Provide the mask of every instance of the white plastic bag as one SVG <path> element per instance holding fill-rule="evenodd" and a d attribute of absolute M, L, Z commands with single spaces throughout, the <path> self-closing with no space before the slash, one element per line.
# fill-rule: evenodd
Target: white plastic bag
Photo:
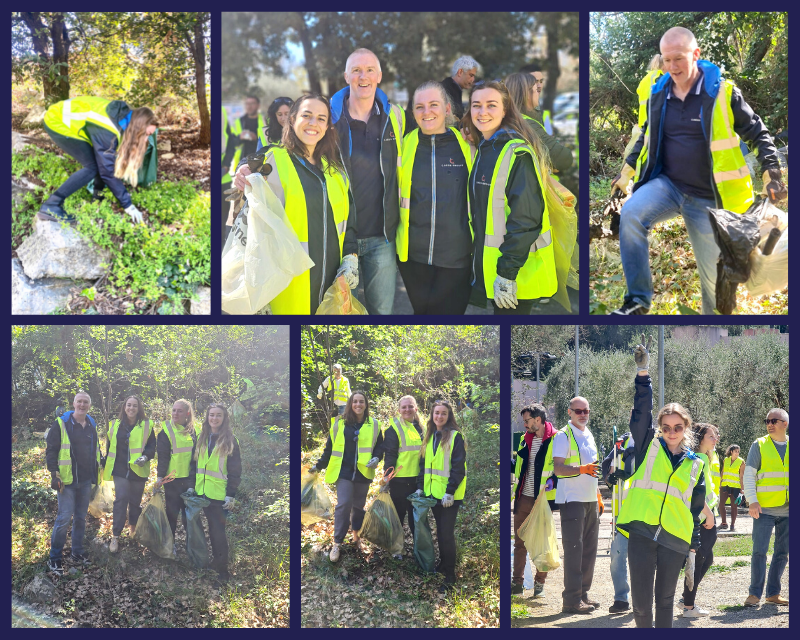
<path fill-rule="evenodd" d="M 283 207 L 262 176 L 257 173 L 247 176 L 248 185 L 245 190 L 248 205 L 236 220 L 226 243 L 222 257 L 221 282 L 221 304 L 223 311 L 232 314 L 254 314 L 265 306 L 286 288 L 294 277 L 298 276 L 313 267 L 314 263 L 302 247 L 290 224 Z"/>
<path fill-rule="evenodd" d="M 745 285 L 751 296 L 759 296 L 782 290 L 788 285 L 788 256 L 789 250 L 788 227 L 783 232 L 771 254 L 763 255 L 759 247 L 751 253 L 751 274 Z"/>

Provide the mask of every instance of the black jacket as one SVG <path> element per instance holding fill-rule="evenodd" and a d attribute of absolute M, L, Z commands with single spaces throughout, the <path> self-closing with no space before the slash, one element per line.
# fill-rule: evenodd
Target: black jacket
<path fill-rule="evenodd" d="M 382 454 L 384 462 L 384 470 L 396 466 L 398 457 L 400 444 L 397 433 L 393 427 L 390 425 L 384 430 L 383 437 Z M 417 420 L 412 423 L 421 438 L 424 437 L 423 429 Z"/>
<path fill-rule="evenodd" d="M 383 133 L 381 146 L 380 161 L 384 182 L 384 235 L 388 243 L 396 240 L 396 232 L 399 222 L 398 171 L 398 152 L 393 128 L 389 120 L 389 112 L 390 104 L 387 97 L 383 91 L 377 88 L 375 99 L 379 106 L 381 113 L 381 122 Z M 339 137 L 339 145 L 347 172 L 351 172 L 350 155 L 351 141 L 349 124 L 343 113 L 350 90 L 349 86 L 336 93 L 331 99 L 332 119 Z M 405 130 L 401 121 L 401 138 L 405 135 Z M 357 212 L 358 202 L 353 209 Z"/>
<path fill-rule="evenodd" d="M 157 436 L 157 456 L 158 460 L 157 471 L 157 476 L 163 478 L 168 474 L 172 451 L 170 439 L 166 429 L 162 429 Z M 191 432 L 193 444 L 192 453 L 189 471 L 189 477 L 195 476 L 196 472 L 197 464 L 194 456 L 197 442 L 197 436 L 193 428 Z"/>
<path fill-rule="evenodd" d="M 98 469 L 96 454 L 98 443 L 98 438 L 95 420 L 87 414 L 86 425 L 80 433 L 76 434 L 75 429 L 77 428 L 72 418 L 73 410 L 64 413 L 61 417 L 70 441 L 70 457 L 72 461 L 72 471 L 73 483 L 85 480 L 85 475 L 87 471 L 92 484 L 97 484 Z M 46 434 L 46 447 L 45 456 L 47 469 L 52 474 L 59 472 L 58 458 L 61 446 L 61 432 L 59 424 L 56 420 Z M 81 437 L 81 433 L 89 437 Z"/>
<path fill-rule="evenodd" d="M 356 429 L 360 429 L 363 423 L 356 424 L 346 423 L 344 429 L 345 444 L 339 477 L 357 482 L 371 483 L 372 480 L 363 475 L 357 468 L 357 437 L 355 433 Z M 332 449 L 332 440 L 329 432 L 325 447 L 322 456 L 315 465 L 318 470 L 326 469 L 330 460 Z M 378 427 L 376 421 L 375 425 L 378 430 L 377 439 L 371 456 L 383 459 L 383 435 Z"/>
<path fill-rule="evenodd" d="M 633 534 L 643 535 L 674 551 L 686 553 L 691 549 L 698 549 L 700 545 L 700 526 L 699 516 L 705 504 L 705 468 L 699 478 L 693 491 L 690 506 L 694 526 L 690 544 L 668 532 L 659 525 L 651 525 L 638 520 L 617 526 Z M 630 430 L 634 440 L 635 456 L 635 470 L 640 469 L 646 457 L 648 448 L 655 434 L 655 428 L 652 422 L 652 383 L 649 375 L 640 376 L 636 375 L 635 382 L 634 408 L 631 415 Z M 694 456 L 693 453 L 685 452 L 680 456 L 673 457 L 662 438 L 661 445 L 673 463 L 673 468 L 677 469 L 688 455 Z"/>
<path fill-rule="evenodd" d="M 116 446 L 114 464 L 111 475 L 129 478 L 131 473 L 130 468 L 129 439 L 131 430 L 137 425 L 130 426 L 126 421 L 121 421 L 116 432 Z M 147 456 L 148 460 L 152 460 L 155 456 L 156 450 L 156 438 L 153 421 L 151 421 L 149 436 L 144 448 L 143 455 Z M 141 478 L 134 473 L 135 480 Z"/>
<path fill-rule="evenodd" d="M 453 116 L 459 121 L 463 118 L 464 112 L 462 90 L 452 77 L 448 77 L 441 81 L 441 83 L 445 89 L 448 98 L 450 102 Z M 406 128 L 405 133 L 406 135 L 418 127 L 414 116 L 413 103 L 413 93 L 407 105 L 406 112 Z M 457 129 L 460 123 L 456 123 Z"/>
<path fill-rule="evenodd" d="M 543 441 L 534 458 L 533 466 L 534 480 L 534 499 L 538 498 L 541 482 L 541 475 L 547 453 L 552 443 L 555 433 L 553 433 L 548 439 Z M 526 476 L 529 470 L 529 450 L 526 443 L 521 449 L 517 451 L 517 454 L 523 461 L 520 471 L 520 477 L 515 489 L 513 513 L 516 513 L 518 508 L 518 500 L 526 480 Z M 558 511 L 559 505 L 553 500 L 547 500 L 552 511 Z M 554 481 L 553 487 L 556 488 L 558 483 L 558 479 L 555 475 L 551 475 Z M 512 473 L 515 469 L 515 461 L 512 461 Z"/>
<path fill-rule="evenodd" d="M 461 433 L 457 433 L 453 439 L 452 444 L 452 451 L 450 461 L 450 473 L 445 493 L 453 495 L 466 475 L 466 451 L 464 441 Z M 417 481 L 417 489 L 424 489 L 425 454 L 420 459 L 420 469 Z M 438 447 L 438 443 L 435 439 L 434 444 L 434 455 Z M 435 437 L 441 432 L 437 432 L 433 435 Z"/>
<path fill-rule="evenodd" d="M 532 117 L 525 115 L 523 116 L 527 121 L 532 131 L 542 142 L 548 150 L 551 165 L 555 171 L 562 173 L 570 169 L 574 160 L 572 151 L 558 141 L 557 137 L 548 134 L 543 125 L 542 116 L 542 111 L 534 110 Z"/>
<path fill-rule="evenodd" d="M 409 212 L 409 259 L 415 262 L 447 268 L 462 268 L 470 266 L 472 250 L 472 238 L 469 219 L 467 186 L 469 171 L 457 138 L 458 134 L 447 128 L 446 133 L 430 136 L 417 131 L 419 140 L 413 164 Z"/>
<path fill-rule="evenodd" d="M 646 136 L 654 134 L 655 143 L 651 145 L 646 163 L 641 172 L 639 180 L 634 184 L 633 191 L 660 174 L 662 167 L 662 160 L 660 144 L 662 134 L 661 127 L 666 108 L 666 86 L 673 81 L 668 73 L 660 77 L 654 86 L 647 104 L 648 120 L 642 128 L 642 132 L 626 161 L 628 165 L 635 168 Z M 731 99 L 731 106 L 734 118 L 733 129 L 756 154 L 761 163 L 761 172 L 780 166 L 775 146 L 769 133 L 761 119 L 744 100 L 739 89 L 734 87 Z M 711 63 L 700 59 L 697 64 L 703 73 L 702 88 L 703 112 L 703 131 L 711 132 L 713 107 L 718 92 L 724 89 L 719 68 Z M 722 200 L 712 176 L 711 186 L 718 207 L 722 207 Z M 711 166 L 711 152 L 708 148 L 708 161 Z"/>
<path fill-rule="evenodd" d="M 114 176 L 118 144 L 117 136 L 112 132 L 100 126 L 87 122 L 85 126 L 86 133 L 90 139 L 97 165 L 97 169 L 103 181 L 124 208 L 131 205 L 131 198 L 122 180 Z M 124 120 L 131 110 L 125 102 L 116 100 L 109 103 L 106 109 L 106 113 L 111 121 L 116 124 L 118 130 L 124 133 L 123 128 L 119 123 Z"/>
<path fill-rule="evenodd" d="M 507 232 L 503 243 L 500 248 L 501 254 L 497 264 L 497 275 L 515 281 L 519 270 L 528 258 L 530 248 L 541 232 L 544 209 L 543 195 L 537 177 L 532 158 L 525 152 L 520 152 L 511 169 L 505 191 L 510 211 L 506 222 Z M 469 195 L 473 220 L 474 237 L 473 246 L 473 270 L 476 288 L 484 289 L 482 264 L 490 184 L 496 163 L 505 144 L 517 135 L 501 128 L 490 140 L 481 140 L 470 177 Z"/>

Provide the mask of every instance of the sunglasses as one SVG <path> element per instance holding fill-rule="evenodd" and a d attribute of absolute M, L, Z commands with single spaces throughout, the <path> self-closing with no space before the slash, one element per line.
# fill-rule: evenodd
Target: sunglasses
<path fill-rule="evenodd" d="M 577 415 L 587 415 L 590 413 L 590 409 L 569 409 Z"/>
<path fill-rule="evenodd" d="M 785 422 L 781 419 L 776 419 L 772 418 L 774 419 L 765 419 L 764 422 L 765 425 L 770 425 L 770 424 L 774 425 L 778 423 L 779 422 Z"/>
<path fill-rule="evenodd" d="M 668 434 L 672 433 L 679 434 L 684 431 L 684 426 L 679 425 L 673 428 L 669 426 L 662 426 L 661 429 L 662 433 Z"/>
<path fill-rule="evenodd" d="M 360 429 L 356 429 L 354 432 L 354 436 L 353 441 L 356 442 L 358 441 L 358 437 L 360 432 Z"/>

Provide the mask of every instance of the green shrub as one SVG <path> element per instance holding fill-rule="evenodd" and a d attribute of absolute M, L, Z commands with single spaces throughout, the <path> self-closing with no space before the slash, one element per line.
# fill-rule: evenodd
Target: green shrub
<path fill-rule="evenodd" d="M 12 507 L 12 511 L 30 511 L 45 512 L 55 506 L 57 502 L 57 498 L 51 489 L 41 484 L 24 479 L 13 478 L 11 490 Z"/>

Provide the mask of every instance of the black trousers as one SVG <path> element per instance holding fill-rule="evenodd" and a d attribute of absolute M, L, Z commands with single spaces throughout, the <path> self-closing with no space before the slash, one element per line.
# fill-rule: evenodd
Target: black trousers
<path fill-rule="evenodd" d="M 130 471 L 128 479 L 122 476 L 112 476 L 115 484 L 115 497 L 113 505 L 113 519 L 112 532 L 115 537 L 120 536 L 127 520 L 134 528 L 142 511 L 141 502 L 147 478 L 140 478 Z"/>
<path fill-rule="evenodd" d="M 210 568 L 216 571 L 222 576 L 226 576 L 228 572 L 228 561 L 229 547 L 225 530 L 226 519 L 225 512 L 222 508 L 221 504 L 212 504 L 202 509 L 206 516 L 213 554 L 213 559 L 210 564 Z"/>
<path fill-rule="evenodd" d="M 685 606 L 694 606 L 698 585 L 714 561 L 713 548 L 717 540 L 717 526 L 707 529 L 701 525 L 700 530 L 700 535 L 701 547 L 696 551 L 694 586 L 692 590 L 688 590 L 684 582 L 683 598 Z"/>
<path fill-rule="evenodd" d="M 628 548 L 628 557 L 632 603 L 635 623 L 637 628 L 651 628 L 653 624 L 653 604 L 655 596 L 655 628 L 672 628 L 674 613 L 674 597 L 680 572 L 685 560 L 686 554 L 672 550 L 644 536 L 631 531 Z"/>
<path fill-rule="evenodd" d="M 406 288 L 415 315 L 440 314 L 461 315 L 465 313 L 470 298 L 472 270 L 471 266 L 460 268 L 446 268 L 434 266 L 408 260 L 407 262 L 398 262 L 398 268 Z"/>
<path fill-rule="evenodd" d="M 397 477 L 390 480 L 389 491 L 390 495 L 398 515 L 401 525 L 407 513 L 408 526 L 413 536 L 415 527 L 413 513 L 413 505 L 406 497 L 416 491 L 416 477 Z"/>
<path fill-rule="evenodd" d="M 455 524 L 458 511 L 462 501 L 456 499 L 451 507 L 444 508 L 440 500 L 432 509 L 436 524 L 436 531 L 441 562 L 439 569 L 445 576 L 445 581 L 449 583 L 455 583 L 455 569 L 457 552 L 455 534 Z"/>
<path fill-rule="evenodd" d="M 167 517 L 174 537 L 176 531 L 178 514 L 180 513 L 184 529 L 186 531 L 186 523 L 185 504 L 180 496 L 189 488 L 195 486 L 195 476 L 183 478 L 177 478 L 163 485 L 165 492 L 165 505 Z"/>
<path fill-rule="evenodd" d="M 99 192 L 105 185 L 100 176 L 92 145 L 86 141 L 62 135 L 54 131 L 44 124 L 44 129 L 56 145 L 63 151 L 81 164 L 82 168 L 71 175 L 56 191 L 47 201 L 51 204 L 62 205 L 65 199 L 94 180 L 95 193 Z"/>

